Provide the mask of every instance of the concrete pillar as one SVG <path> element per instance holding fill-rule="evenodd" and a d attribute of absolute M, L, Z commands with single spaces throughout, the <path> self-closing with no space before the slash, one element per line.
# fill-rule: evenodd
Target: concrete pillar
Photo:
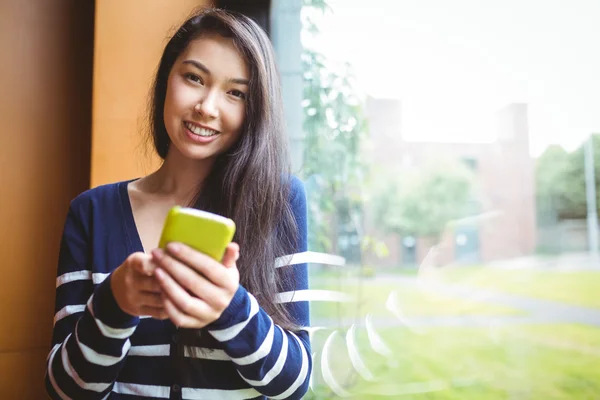
<path fill-rule="evenodd" d="M 289 139 L 292 167 L 293 173 L 298 173 L 302 167 L 304 150 L 303 113 L 301 106 L 303 98 L 303 82 L 301 56 L 302 52 L 301 35 L 302 26 L 301 17 L 302 0 L 273 0 L 271 12 L 271 37 L 276 53 L 282 84 L 282 94 L 284 102 L 286 129 Z"/>

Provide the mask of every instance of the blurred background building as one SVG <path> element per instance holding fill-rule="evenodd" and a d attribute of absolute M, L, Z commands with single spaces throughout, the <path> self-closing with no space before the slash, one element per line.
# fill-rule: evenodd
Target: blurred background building
<path fill-rule="evenodd" d="M 471 170 L 475 178 L 477 190 L 470 202 L 466 216 L 476 216 L 447 229 L 437 244 L 427 238 L 409 238 L 398 235 L 387 236 L 386 243 L 391 254 L 379 263 L 391 266 L 420 264 L 434 243 L 439 247 L 439 262 L 443 264 L 458 263 L 478 263 L 533 254 L 536 247 L 536 214 L 534 168 L 534 160 L 530 155 L 526 104 L 511 104 L 496 113 L 495 122 L 498 138 L 494 143 L 465 143 L 405 141 L 402 135 L 402 105 L 400 100 L 368 98 L 367 113 L 373 154 L 381 168 L 393 170 L 416 169 L 441 157 L 449 157 L 462 163 Z"/>

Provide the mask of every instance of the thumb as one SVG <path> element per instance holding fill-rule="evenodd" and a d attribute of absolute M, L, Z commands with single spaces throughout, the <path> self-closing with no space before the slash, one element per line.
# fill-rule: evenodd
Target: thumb
<path fill-rule="evenodd" d="M 231 242 L 227 247 L 224 255 L 222 260 L 222 264 L 226 267 L 230 268 L 236 266 L 236 262 L 239 258 L 239 253 L 240 249 L 238 244 Z"/>
<path fill-rule="evenodd" d="M 132 266 L 135 271 L 140 274 L 146 276 L 152 276 L 155 270 L 155 266 L 150 255 L 141 252 L 135 254 L 135 256 L 132 260 Z"/>

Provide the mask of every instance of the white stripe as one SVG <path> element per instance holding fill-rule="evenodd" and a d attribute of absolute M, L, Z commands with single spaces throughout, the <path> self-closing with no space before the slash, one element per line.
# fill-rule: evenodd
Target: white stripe
<path fill-rule="evenodd" d="M 222 361 L 231 361 L 231 357 L 226 354 L 224 350 L 191 346 L 185 346 L 184 351 L 185 357 Z M 130 356 L 151 357 L 170 356 L 170 345 L 166 345 L 155 345 L 133 346 L 132 345 L 127 355 Z"/>
<path fill-rule="evenodd" d="M 102 283 L 110 274 L 111 273 L 93 273 L 92 276 L 93 283 L 94 285 Z"/>
<path fill-rule="evenodd" d="M 328 329 L 328 328 L 321 326 L 315 326 L 313 327 L 302 327 L 298 330 L 301 330 L 307 332 L 309 336 L 309 342 L 312 342 L 315 331 L 316 332 L 320 330 L 324 330 Z"/>
<path fill-rule="evenodd" d="M 75 281 L 84 280 L 88 280 L 92 279 L 94 285 L 101 283 L 111 274 L 109 273 L 93 273 L 89 270 L 82 270 L 63 274 L 56 278 L 56 288 L 64 284 Z"/>
<path fill-rule="evenodd" d="M 170 394 L 170 387 L 168 386 L 147 385 L 139 384 L 116 382 L 113 388 L 113 392 L 121 394 L 130 395 L 136 395 L 148 397 L 159 398 L 169 398 Z"/>
<path fill-rule="evenodd" d="M 66 372 L 73 380 L 77 385 L 83 389 L 92 391 L 97 392 L 101 392 L 107 389 L 112 383 L 88 383 L 82 380 L 78 374 L 73 368 L 70 362 L 66 346 L 62 346 L 61 355 L 63 367 Z M 69 334 L 63 343 L 66 343 L 71 336 L 71 334 Z"/>
<path fill-rule="evenodd" d="M 305 252 L 292 254 L 290 260 L 290 255 L 279 257 L 275 259 L 275 267 L 279 268 L 290 265 L 294 265 L 306 263 L 311 263 L 327 265 L 341 266 L 345 265 L 345 259 L 342 257 L 330 254 L 307 251 Z"/>
<path fill-rule="evenodd" d="M 120 357 L 116 357 L 108 355 L 104 355 L 97 352 L 84 344 L 79 340 L 78 333 L 78 322 L 75 328 L 75 335 L 76 341 L 84 357 L 88 362 L 99 365 L 104 366 L 111 366 L 116 364 L 122 360 L 131 346 L 129 340 L 126 341 L 122 349 L 122 354 Z"/>
<path fill-rule="evenodd" d="M 218 361 L 231 361 L 231 357 L 227 355 L 225 351 L 220 349 L 215 349 L 207 348 L 192 346 L 185 346 L 184 351 L 184 356 L 190 358 L 211 360 Z"/>
<path fill-rule="evenodd" d="M 260 381 L 247 379 L 240 373 L 240 376 L 249 384 L 253 386 L 265 386 L 269 384 L 275 377 L 279 375 L 283 368 L 287 359 L 288 351 L 288 340 L 287 336 L 279 326 L 276 327 L 281 331 L 282 335 L 282 346 L 277 360 L 273 367 L 269 371 Z"/>
<path fill-rule="evenodd" d="M 87 303 L 87 307 L 93 317 L 97 325 L 103 336 L 114 339 L 126 339 L 132 336 L 137 326 L 137 325 L 132 327 L 123 329 L 110 327 L 102 322 L 102 321 L 95 317 L 92 304 L 94 295 L 92 295 Z"/>
<path fill-rule="evenodd" d="M 334 340 L 337 336 L 337 331 L 333 331 L 328 337 L 323 346 L 321 356 L 321 369 L 323 380 L 329 388 L 333 391 L 336 396 L 341 398 L 350 397 L 351 393 L 347 391 L 338 383 L 330 365 L 329 360 L 331 359 L 330 352 L 331 347 Z"/>
<path fill-rule="evenodd" d="M 69 305 L 64 307 L 55 314 L 54 319 L 54 325 L 60 320 L 66 317 L 76 313 L 83 312 L 85 309 L 85 305 Z"/>
<path fill-rule="evenodd" d="M 77 271 L 64 274 L 56 278 L 56 288 L 62 285 L 73 281 L 84 280 L 88 280 L 92 278 L 92 273 L 88 270 L 81 271 Z"/>
<path fill-rule="evenodd" d="M 238 358 L 232 358 L 233 362 L 239 365 L 248 365 L 253 363 L 267 356 L 271 350 L 273 342 L 274 336 L 274 326 L 273 322 L 269 317 L 270 324 L 270 328 L 266 336 L 258 350 L 250 355 Z"/>
<path fill-rule="evenodd" d="M 78 341 L 77 341 L 80 348 L 85 359 L 89 362 L 93 364 L 104 366 L 111 366 L 116 364 L 122 360 L 129 349 L 130 345 L 129 341 L 126 342 L 123 348 L 123 352 L 121 356 L 117 357 L 101 354 L 97 352 L 89 347 Z"/>
<path fill-rule="evenodd" d="M 257 300 L 249 292 L 248 295 L 251 305 L 249 315 L 247 319 L 228 328 L 223 329 L 219 330 L 210 330 L 209 333 L 219 341 L 224 342 L 232 339 L 240 333 L 248 324 L 253 317 L 257 314 L 259 310 L 259 306 Z"/>
<path fill-rule="evenodd" d="M 349 357 L 352 365 L 357 372 L 361 377 L 367 381 L 373 381 L 375 378 L 373 374 L 367 367 L 363 361 L 360 355 L 356 341 L 355 332 L 355 325 L 352 325 L 346 334 L 346 341 L 348 352 Z"/>
<path fill-rule="evenodd" d="M 252 388 L 245 389 L 231 390 L 209 389 L 183 388 L 182 391 L 182 398 L 185 400 L 240 400 L 249 399 L 262 396 L 259 392 Z"/>
<path fill-rule="evenodd" d="M 278 293 L 275 298 L 275 302 L 280 303 L 285 303 L 305 301 L 320 301 L 343 302 L 352 302 L 352 297 L 347 294 L 341 292 L 326 290 L 314 290 L 308 289 L 306 290 L 301 290 Z"/>
<path fill-rule="evenodd" d="M 60 343 L 59 343 L 55 345 L 54 346 L 49 353 L 46 359 L 46 363 L 48 363 L 50 358 L 52 354 L 59 345 L 60 347 Z"/>
<path fill-rule="evenodd" d="M 307 352 L 302 341 L 292 332 L 289 332 L 296 340 L 301 349 L 302 355 L 302 366 L 299 374 L 296 380 L 286 391 L 281 394 L 276 396 L 272 396 L 271 398 L 276 399 L 285 399 L 291 396 L 305 381 L 308 375 L 309 364 Z"/>
<path fill-rule="evenodd" d="M 143 356 L 147 357 L 162 356 L 170 356 L 170 345 L 166 344 L 167 345 L 153 345 L 135 346 L 131 346 L 127 356 Z"/>
<path fill-rule="evenodd" d="M 55 345 L 50 354 L 49 358 L 49 362 L 47 368 L 48 376 L 52 386 L 61 399 L 66 400 L 71 400 L 59 387 L 54 377 L 52 367 L 54 358 L 57 351 L 61 345 L 60 343 Z"/>
<path fill-rule="evenodd" d="M 309 390 L 314 393 L 315 393 L 314 382 L 314 373 L 311 373 L 309 380 Z M 312 365 L 315 365 L 316 353 L 313 353 L 312 356 Z"/>
<path fill-rule="evenodd" d="M 386 344 L 382 339 L 375 329 L 372 320 L 371 314 L 368 313 L 365 319 L 365 323 L 368 339 L 373 350 L 381 355 L 390 359 L 393 355 L 392 351 Z"/>

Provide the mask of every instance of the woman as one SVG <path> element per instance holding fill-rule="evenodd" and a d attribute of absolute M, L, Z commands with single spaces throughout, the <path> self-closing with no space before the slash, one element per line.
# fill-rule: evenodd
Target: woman
<path fill-rule="evenodd" d="M 307 331 L 300 329 L 309 325 L 307 302 L 293 301 L 293 291 L 307 289 L 307 264 L 291 262 L 293 254 L 306 251 L 306 202 L 301 181 L 288 175 L 281 99 L 273 52 L 267 37 L 253 21 L 244 16 L 213 9 L 200 12 L 185 22 L 170 40 L 163 53 L 153 87 L 150 111 L 151 137 L 156 151 L 164 161 L 157 171 L 140 179 L 106 185 L 85 192 L 72 201 L 65 224 L 58 266 L 53 346 L 48 358 L 46 385 L 50 397 L 57 399 L 105 399 L 163 398 L 204 399 L 300 398 L 306 393 L 311 369 L 310 346 Z M 233 218 L 237 226 L 236 237 L 220 263 L 177 242 L 164 249 L 157 249 L 162 223 L 173 205 L 189 205 Z"/>

